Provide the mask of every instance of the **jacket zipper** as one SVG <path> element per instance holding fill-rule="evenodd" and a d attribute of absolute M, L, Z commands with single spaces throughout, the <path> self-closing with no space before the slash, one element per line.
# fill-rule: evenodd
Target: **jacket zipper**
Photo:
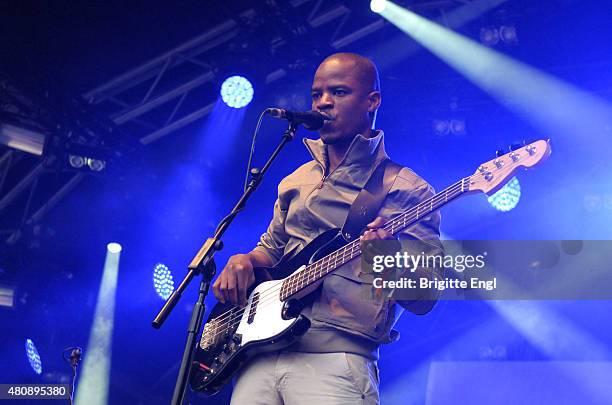
<path fill-rule="evenodd" d="M 324 174 L 320 181 L 317 185 L 316 188 L 318 189 L 322 189 L 325 179 L 326 181 L 327 175 Z"/>

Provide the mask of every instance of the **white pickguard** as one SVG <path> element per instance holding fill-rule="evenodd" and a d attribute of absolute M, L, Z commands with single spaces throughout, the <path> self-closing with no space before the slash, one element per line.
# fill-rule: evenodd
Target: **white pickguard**
<path fill-rule="evenodd" d="M 262 283 L 255 288 L 250 295 L 248 302 L 236 332 L 242 335 L 241 345 L 254 341 L 268 339 L 283 332 L 295 322 L 295 319 L 286 320 L 282 318 L 282 311 L 284 303 L 280 298 L 281 286 L 284 280 L 274 280 Z M 256 314 L 251 323 L 248 323 L 249 314 L 251 309 L 253 298 L 259 291 L 259 299 L 256 308 Z M 301 266 L 294 274 L 304 270 L 307 266 Z"/>

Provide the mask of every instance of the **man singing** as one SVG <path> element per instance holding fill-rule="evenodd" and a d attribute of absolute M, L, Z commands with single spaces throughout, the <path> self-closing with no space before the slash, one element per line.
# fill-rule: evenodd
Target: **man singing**
<path fill-rule="evenodd" d="M 384 146 L 383 131 L 374 130 L 376 114 L 382 100 L 377 69 L 371 60 L 356 54 L 338 53 L 326 58 L 316 70 L 312 87 L 312 108 L 327 118 L 318 140 L 305 139 L 304 143 L 313 158 L 281 181 L 271 223 L 255 248 L 249 253 L 232 256 L 212 287 L 219 301 L 240 305 L 246 304 L 248 288 L 254 281 L 253 267 L 275 265 L 283 256 L 294 254 L 320 234 L 332 228 L 341 228 L 353 202 L 378 164 L 388 158 Z M 302 313 L 311 320 L 311 327 L 295 344 L 284 350 L 255 357 L 238 373 L 231 404 L 283 404 L 294 405 L 318 403 L 327 404 L 379 404 L 378 346 L 398 339 L 398 332 L 391 329 L 404 308 L 416 314 L 424 314 L 431 309 L 436 295 L 426 293 L 415 300 L 399 301 L 392 299 L 366 299 L 362 293 L 367 281 L 360 277 L 360 260 L 353 260 L 327 277 L 322 286 Z M 385 220 L 401 213 L 433 195 L 431 186 L 409 169 L 403 167 L 397 175 L 376 218 L 361 237 L 362 241 L 395 238 L 390 233 L 381 228 Z M 399 238 L 425 240 L 432 252 L 439 251 L 439 213 L 433 213 L 399 234 Z"/>

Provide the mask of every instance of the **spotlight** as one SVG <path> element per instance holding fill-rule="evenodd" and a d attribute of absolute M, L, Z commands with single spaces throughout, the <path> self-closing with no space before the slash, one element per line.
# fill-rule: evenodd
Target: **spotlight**
<path fill-rule="evenodd" d="M 162 299 L 167 300 L 170 296 L 174 289 L 174 284 L 172 275 L 168 267 L 163 264 L 159 263 L 155 265 L 154 270 L 153 279 L 154 287 L 157 293 Z"/>
<path fill-rule="evenodd" d="M 122 247 L 119 243 L 113 242 L 107 244 L 107 249 L 109 253 L 111 253 L 115 254 L 121 252 L 122 248 Z"/>
<path fill-rule="evenodd" d="M 81 372 L 80 382 L 77 386 L 76 397 L 73 403 L 83 405 L 105 405 L 110 403 L 109 398 L 110 373 L 113 344 L 112 338 L 114 326 L 117 286 L 121 246 L 115 242 L 107 244 L 107 251 L 104 263 L 102 278 L 99 286 L 92 325 L 89 334 L 89 338 L 87 346 L 88 355 L 84 356 Z"/>
<path fill-rule="evenodd" d="M 13 286 L 2 284 L 0 284 L 0 307 L 4 306 L 5 307 L 15 307 L 15 289 Z M 1 268 L 0 273 L 1 275 Z"/>
<path fill-rule="evenodd" d="M 446 120 L 435 119 L 432 123 L 432 128 L 435 134 L 440 135 L 444 135 L 448 134 L 450 129 L 449 124 L 450 123 Z"/>
<path fill-rule="evenodd" d="M 82 168 L 85 164 L 85 160 L 82 156 L 74 155 L 69 155 L 69 158 L 68 158 L 70 166 L 77 169 Z"/>
<path fill-rule="evenodd" d="M 106 165 L 106 162 L 102 160 L 87 158 L 87 164 L 91 170 L 95 172 L 99 172 L 105 169 Z"/>
<path fill-rule="evenodd" d="M 500 40 L 500 36 L 499 32 L 496 28 L 490 27 L 483 27 L 480 31 L 480 39 L 482 43 L 488 46 L 493 46 L 497 44 Z"/>
<path fill-rule="evenodd" d="M 510 45 L 519 43 L 518 42 L 516 26 L 510 25 L 508 26 L 501 26 L 499 30 L 499 36 L 502 42 L 506 44 L 510 44 Z"/>
<path fill-rule="evenodd" d="M 40 356 L 38 351 L 32 340 L 28 338 L 25 343 L 26 353 L 29 363 L 35 373 L 40 375 L 42 372 L 42 364 Z"/>
<path fill-rule="evenodd" d="M 458 135 L 465 135 L 466 133 L 466 124 L 464 120 L 460 119 L 454 119 L 450 121 L 450 130 L 453 134 Z"/>
<path fill-rule="evenodd" d="M 488 202 L 496 209 L 500 211 L 505 212 L 509 211 L 516 207 L 520 199 L 521 193 L 519 181 L 515 176 L 509 182 L 498 191 L 489 197 L 488 198 Z"/>
<path fill-rule="evenodd" d="M 371 0 L 370 5 L 371 11 L 375 12 L 376 13 L 380 13 L 384 11 L 386 9 L 387 5 L 387 0 Z"/>
<path fill-rule="evenodd" d="M 248 105 L 251 101 L 253 99 L 254 91 L 252 84 L 244 77 L 240 76 L 231 76 L 225 80 L 222 84 L 220 93 L 223 100 L 229 107 L 236 108 L 242 108 Z"/>
<path fill-rule="evenodd" d="M 106 167 L 110 152 L 106 149 L 102 147 L 95 147 L 73 143 L 71 143 L 66 145 L 66 154 L 62 158 L 66 163 L 67 169 L 74 169 L 89 172 L 87 171 L 99 172 L 103 171 Z"/>

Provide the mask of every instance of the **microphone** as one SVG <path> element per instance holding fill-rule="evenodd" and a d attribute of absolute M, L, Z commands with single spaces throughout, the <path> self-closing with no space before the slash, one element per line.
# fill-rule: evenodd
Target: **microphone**
<path fill-rule="evenodd" d="M 303 125 L 307 129 L 314 131 L 321 129 L 324 125 L 325 117 L 317 111 L 296 112 L 278 108 L 267 108 L 264 112 L 275 118 L 288 120 L 295 125 Z"/>
<path fill-rule="evenodd" d="M 69 357 L 71 365 L 74 367 L 79 364 L 80 360 L 81 362 L 82 349 L 78 347 L 76 347 L 72 349 Z"/>

